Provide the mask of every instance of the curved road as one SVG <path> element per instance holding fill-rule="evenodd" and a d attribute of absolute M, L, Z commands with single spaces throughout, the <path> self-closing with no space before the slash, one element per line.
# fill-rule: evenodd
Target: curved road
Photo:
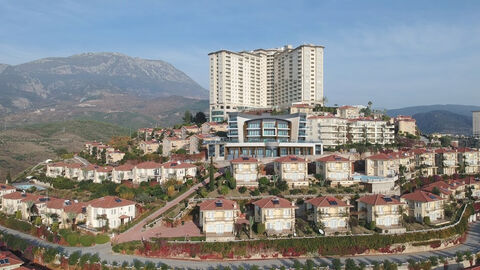
<path fill-rule="evenodd" d="M 121 265 L 125 261 L 131 264 L 135 260 L 139 260 L 145 262 L 154 262 L 155 264 L 164 263 L 172 267 L 179 268 L 191 268 L 202 269 L 215 268 L 220 265 L 235 268 L 239 266 L 246 268 L 250 265 L 257 265 L 261 267 L 285 266 L 289 266 L 293 265 L 294 259 L 277 259 L 238 261 L 195 261 L 171 259 L 148 258 L 130 255 L 125 255 L 114 253 L 111 249 L 111 244 L 98 245 L 93 247 L 67 247 L 56 245 L 26 234 L 0 226 L 0 229 L 9 233 L 28 240 L 34 245 L 58 248 L 68 254 L 78 251 L 91 254 L 98 253 L 102 261 L 105 260 L 110 263 L 115 261 Z M 480 220 L 475 223 L 470 224 L 466 242 L 458 246 L 436 251 L 406 254 L 379 255 L 375 256 L 362 255 L 351 257 L 358 263 L 363 262 L 367 264 L 372 264 L 375 260 L 380 262 L 386 259 L 396 263 L 404 263 L 409 259 L 413 259 L 417 261 L 426 259 L 431 256 L 443 256 L 454 257 L 457 251 L 469 251 L 475 253 L 480 251 Z M 323 257 L 311 258 L 316 264 L 320 265 L 324 263 L 330 264 L 331 259 Z M 307 259 L 298 259 L 299 261 L 303 262 Z"/>

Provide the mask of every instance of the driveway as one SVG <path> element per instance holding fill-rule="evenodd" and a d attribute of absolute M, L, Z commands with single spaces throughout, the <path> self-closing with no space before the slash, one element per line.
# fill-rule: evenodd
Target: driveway
<path fill-rule="evenodd" d="M 114 261 L 120 264 L 124 262 L 133 263 L 134 260 L 139 260 L 145 262 L 152 262 L 156 264 L 165 263 L 171 267 L 180 268 L 211 269 L 221 266 L 228 266 L 234 268 L 241 266 L 247 268 L 251 265 L 255 265 L 267 268 L 293 265 L 294 259 L 269 259 L 242 261 L 195 261 L 171 259 L 146 258 L 138 256 L 117 254 L 112 251 L 110 243 L 99 245 L 92 247 L 65 247 L 49 243 L 27 234 L 0 226 L 0 229 L 17 236 L 29 240 L 34 246 L 46 246 L 55 248 L 59 248 L 66 253 L 69 254 L 76 251 L 80 251 L 84 253 L 98 253 L 102 262 L 104 260 L 110 263 Z M 466 242 L 455 247 L 434 251 L 418 253 L 404 254 L 381 255 L 375 256 L 361 255 L 353 257 L 348 257 L 353 259 L 358 263 L 363 262 L 370 264 L 375 261 L 389 260 L 398 263 L 407 262 L 408 258 L 417 261 L 424 260 L 431 256 L 444 256 L 453 257 L 457 251 L 469 251 L 475 253 L 480 251 L 480 222 L 470 224 Z M 318 265 L 325 263 L 330 264 L 331 258 L 319 257 L 311 259 Z M 305 262 L 306 259 L 297 259 L 301 262 Z M 344 257 L 340 259 L 344 261 L 347 257 Z"/>

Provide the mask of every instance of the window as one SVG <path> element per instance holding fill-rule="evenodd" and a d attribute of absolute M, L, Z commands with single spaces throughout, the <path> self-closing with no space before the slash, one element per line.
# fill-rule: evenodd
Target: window
<path fill-rule="evenodd" d="M 284 209 L 283 212 L 284 217 L 287 217 L 291 215 L 291 209 Z"/>
<path fill-rule="evenodd" d="M 231 218 L 232 216 L 232 211 L 227 211 L 226 210 L 225 215 L 227 218 Z"/>
<path fill-rule="evenodd" d="M 208 211 L 207 214 L 207 218 L 211 219 L 214 218 L 214 212 L 212 211 Z"/>

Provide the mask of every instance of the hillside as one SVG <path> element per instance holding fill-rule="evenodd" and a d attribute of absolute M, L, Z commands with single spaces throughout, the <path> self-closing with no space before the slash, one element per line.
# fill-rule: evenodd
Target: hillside
<path fill-rule="evenodd" d="M 78 151 L 82 150 L 84 142 L 91 140 L 108 141 L 112 135 L 129 135 L 129 130 L 125 128 L 103 122 L 78 120 L 78 121 L 55 122 L 46 124 L 39 124 L 31 125 L 19 128 L 4 130 L 0 131 L 0 179 L 3 180 L 9 170 L 13 176 L 29 167 L 34 165 L 49 158 L 54 159 L 56 158 L 55 150 L 63 148 L 69 151 Z"/>
<path fill-rule="evenodd" d="M 412 115 L 420 113 L 424 113 L 434 111 L 448 111 L 457 114 L 472 117 L 472 111 L 480 110 L 480 106 L 470 105 L 461 105 L 447 104 L 443 105 L 437 104 L 438 105 L 433 105 L 415 106 L 388 110 L 387 113 L 389 116 L 406 115 Z"/>
<path fill-rule="evenodd" d="M 472 135 L 472 117 L 469 117 L 447 111 L 437 110 L 439 111 L 432 111 L 424 113 L 417 113 L 412 116 L 417 120 L 417 124 L 420 130 L 424 133 L 429 134 L 437 132 L 442 133 L 459 134 Z"/>
<path fill-rule="evenodd" d="M 120 94 L 145 99 L 165 97 L 175 95 L 190 98 L 200 99 L 208 97 L 208 92 L 184 73 L 168 63 L 160 60 L 151 60 L 136 58 L 117 53 L 86 53 L 65 57 L 54 57 L 41 59 L 23 64 L 8 66 L 0 66 L 0 90 L 0 106 L 0 113 L 7 113 L 38 109 L 46 106 L 50 107 L 68 103 L 81 103 L 88 100 L 96 99 L 113 94 Z"/>

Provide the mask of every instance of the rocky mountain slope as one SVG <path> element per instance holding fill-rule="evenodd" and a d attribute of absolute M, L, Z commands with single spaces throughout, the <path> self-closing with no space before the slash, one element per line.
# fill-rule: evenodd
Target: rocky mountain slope
<path fill-rule="evenodd" d="M 0 113 L 4 114 L 9 113 L 34 109 L 68 103 L 78 103 L 112 94 L 121 94 L 146 99 L 165 97 L 175 95 L 188 98 L 203 99 L 208 97 L 208 92 L 184 73 L 165 61 L 140 59 L 117 53 L 86 53 L 65 57 L 54 57 L 41 59 L 23 64 L 12 66 L 0 65 Z"/>

